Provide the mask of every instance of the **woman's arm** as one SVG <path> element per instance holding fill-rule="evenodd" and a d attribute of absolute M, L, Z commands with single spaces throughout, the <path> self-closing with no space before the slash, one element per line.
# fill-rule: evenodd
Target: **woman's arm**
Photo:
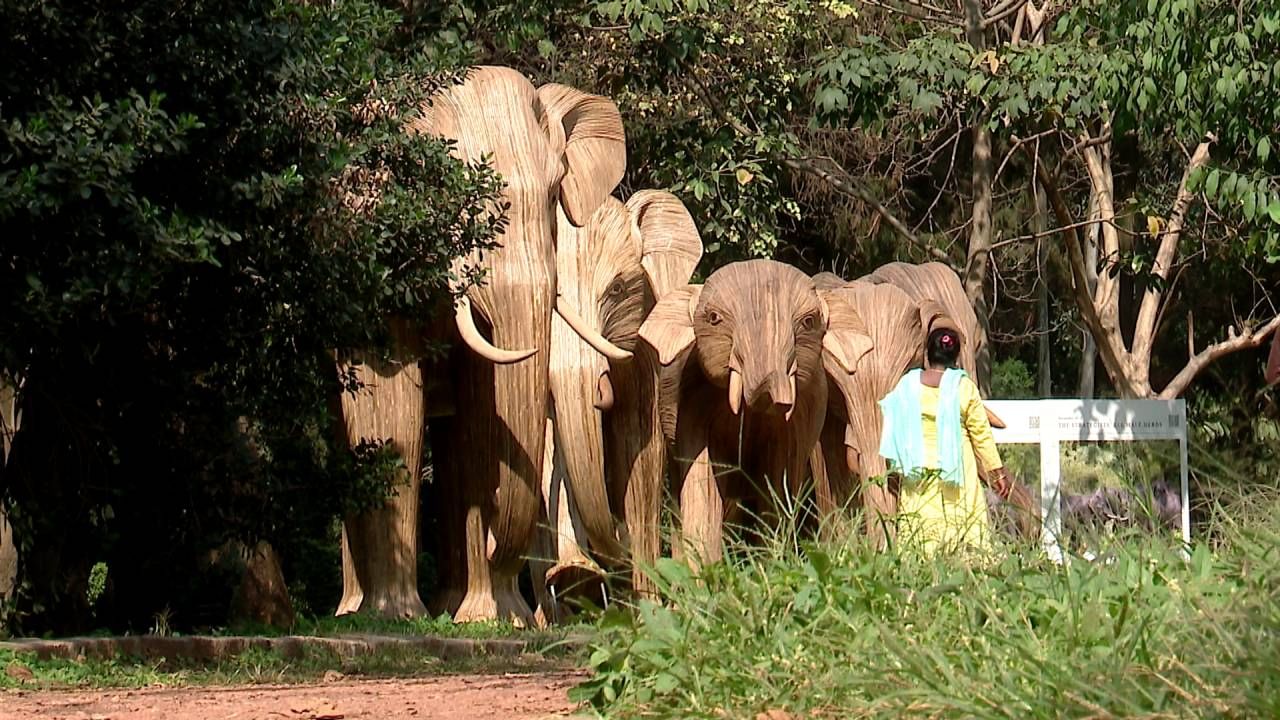
<path fill-rule="evenodd" d="M 1004 466 L 996 445 L 989 421 L 977 387 L 969 378 L 962 378 L 959 387 L 962 422 L 981 470 L 987 473 L 993 473 Z"/>

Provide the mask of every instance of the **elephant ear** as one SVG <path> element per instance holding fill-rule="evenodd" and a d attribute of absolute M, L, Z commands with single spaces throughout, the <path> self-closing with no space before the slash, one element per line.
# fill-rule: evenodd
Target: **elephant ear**
<path fill-rule="evenodd" d="M 851 374 L 855 373 L 862 358 L 874 349 L 874 342 L 860 313 L 839 289 L 834 290 L 818 291 L 828 328 L 823 338 L 824 355 L 846 373 Z"/>
<path fill-rule="evenodd" d="M 605 97 L 589 94 L 568 86 L 553 83 L 538 87 L 537 94 L 542 106 L 544 128 L 551 139 L 553 151 L 562 148 L 565 174 L 561 183 L 560 198 L 566 214 L 574 225 L 582 227 L 595 210 L 622 180 L 626 166 L 625 134 L 621 115 L 616 105 Z"/>
<path fill-rule="evenodd" d="M 625 203 L 631 212 L 634 233 L 639 237 L 642 257 L 641 262 L 655 297 L 660 298 L 688 282 L 703 254 L 703 244 L 694 220 L 680 199 L 670 192 L 655 190 L 640 190 Z"/>
<path fill-rule="evenodd" d="M 639 336 L 657 351 L 660 364 L 667 367 L 693 346 L 695 339 L 692 316 L 700 297 L 702 285 L 685 285 L 663 295 L 640 327 Z"/>

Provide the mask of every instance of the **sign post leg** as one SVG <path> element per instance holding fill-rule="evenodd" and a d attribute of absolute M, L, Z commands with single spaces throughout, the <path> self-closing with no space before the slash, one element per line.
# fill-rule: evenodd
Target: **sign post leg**
<path fill-rule="evenodd" d="M 1179 439 L 1180 459 L 1181 532 L 1183 543 L 1183 555 L 1185 559 L 1190 560 L 1190 517 L 1188 441 L 1186 437 L 1185 422 L 1184 420 L 1182 434 Z"/>
<path fill-rule="evenodd" d="M 1057 563 L 1063 563 L 1065 558 L 1059 540 L 1061 529 L 1060 492 L 1060 444 L 1058 438 L 1044 429 L 1050 424 L 1042 420 L 1042 433 L 1040 444 L 1042 543 L 1050 559 Z"/>

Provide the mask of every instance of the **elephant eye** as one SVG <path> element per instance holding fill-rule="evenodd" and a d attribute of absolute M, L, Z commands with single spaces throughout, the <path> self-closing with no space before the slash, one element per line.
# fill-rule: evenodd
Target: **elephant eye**
<path fill-rule="evenodd" d="M 609 286 L 608 293 L 612 296 L 617 297 L 622 295 L 624 293 L 625 289 L 624 285 L 621 280 L 616 280 Z"/>
<path fill-rule="evenodd" d="M 801 318 L 800 323 L 800 327 L 805 331 L 810 331 L 817 327 L 818 321 L 817 313 L 809 313 Z"/>
<path fill-rule="evenodd" d="M 710 324 L 715 325 L 720 324 L 723 319 L 720 313 L 715 310 L 709 310 L 707 313 L 707 319 Z"/>

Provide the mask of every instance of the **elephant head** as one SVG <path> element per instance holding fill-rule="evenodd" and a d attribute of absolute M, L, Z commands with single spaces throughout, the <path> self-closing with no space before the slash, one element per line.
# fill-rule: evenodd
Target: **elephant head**
<path fill-rule="evenodd" d="M 984 347 L 981 343 L 977 317 L 956 272 L 943 263 L 935 262 L 920 264 L 893 262 L 882 266 L 860 280 L 876 284 L 890 284 L 902 290 L 921 307 L 925 337 L 935 328 L 938 321 L 945 319 L 961 336 L 963 341 L 959 363 L 977 382 L 977 359 Z"/>
<path fill-rule="evenodd" d="M 536 89 L 521 73 L 503 67 L 477 67 L 462 82 L 437 92 L 409 129 L 453 140 L 452 154 L 469 163 L 486 162 L 503 178 L 507 220 L 495 247 L 457 261 L 452 269 L 456 278 L 479 266 L 487 271 L 486 281 L 468 288 L 455 307 L 455 327 L 465 349 L 455 352 L 451 377 L 455 414 L 433 427 L 442 474 L 440 491 L 451 505 L 442 511 L 446 547 L 461 548 L 444 564 L 465 567 L 465 579 L 446 566 L 444 607 L 458 607 L 454 618 L 465 620 L 512 616 L 527 621 L 532 617 L 515 588 L 515 579 L 530 546 L 539 514 L 540 478 L 550 394 L 549 368 L 552 344 L 552 316 L 557 300 L 556 235 L 562 215 L 568 226 L 581 227 L 611 193 L 626 169 L 625 139 L 620 114 L 610 101 L 555 84 Z M 466 584 L 466 597 L 454 598 L 461 582 Z"/>
<path fill-rule="evenodd" d="M 612 495 L 623 494 L 629 478 L 606 480 L 606 450 L 614 449 L 614 454 L 634 454 L 618 446 L 645 441 L 643 435 L 657 432 L 656 423 L 644 423 L 642 415 L 652 414 L 656 370 L 637 347 L 638 330 L 658 295 L 688 280 L 702 254 L 702 243 L 693 220 L 679 199 L 667 192 L 646 189 L 633 195 L 625 204 L 610 197 L 604 200 L 581 228 L 572 224 L 566 206 L 560 215 L 557 251 L 558 296 L 552 330 L 551 383 L 556 444 L 579 520 L 592 551 L 603 559 L 618 560 L 626 554 L 615 518 L 622 513 L 618 502 L 610 502 L 610 485 L 621 486 Z M 654 463 L 652 477 L 641 481 L 659 488 L 660 463 Z M 555 582 L 553 567 L 547 583 Z"/>

